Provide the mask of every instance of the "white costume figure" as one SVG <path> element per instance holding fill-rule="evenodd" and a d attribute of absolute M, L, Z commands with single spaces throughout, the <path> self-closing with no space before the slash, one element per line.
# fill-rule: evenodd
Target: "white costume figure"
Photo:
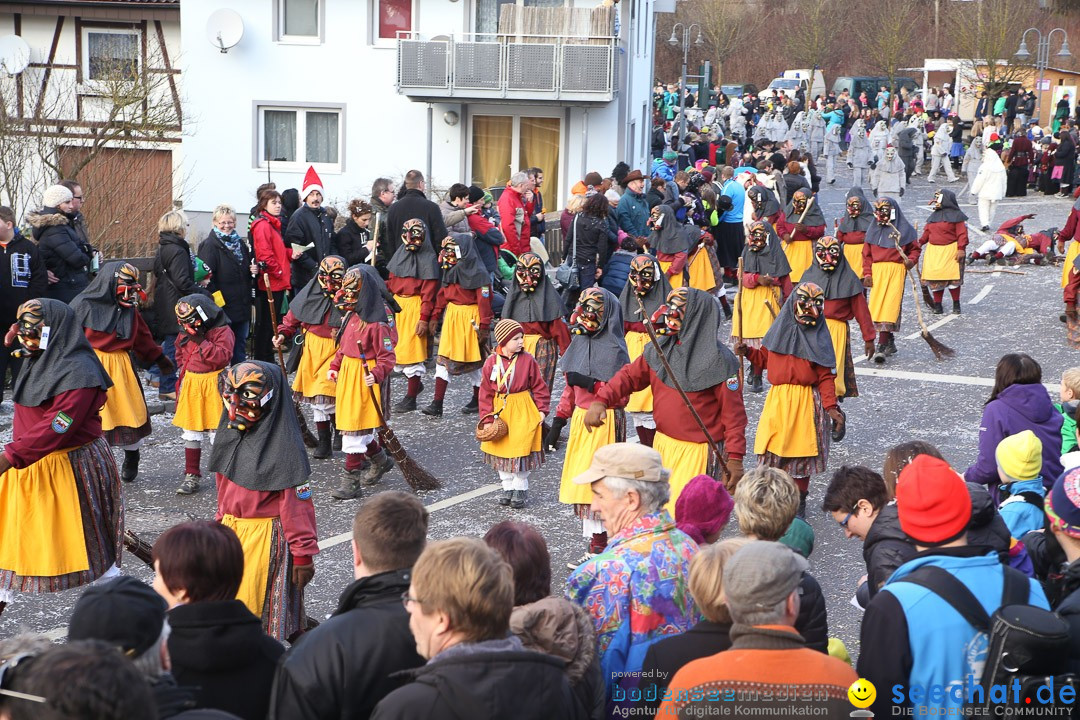
<path fill-rule="evenodd" d="M 816 108 L 809 113 L 809 143 L 811 152 L 816 161 L 820 159 L 823 147 L 826 124 L 821 110 Z"/>
<path fill-rule="evenodd" d="M 774 110 L 772 120 L 770 139 L 774 139 L 777 143 L 784 141 L 789 128 L 781 110 Z"/>
<path fill-rule="evenodd" d="M 909 125 L 917 131 L 913 140 L 916 146 L 916 160 L 913 175 L 922 175 L 921 169 L 925 161 L 926 140 L 929 138 L 925 128 L 926 124 L 926 118 L 922 115 L 914 115 Z"/>
<path fill-rule="evenodd" d="M 899 202 L 906 186 L 906 173 L 904 164 L 897 152 L 896 148 L 890 145 L 886 147 L 883 159 L 877 163 L 877 179 L 878 185 L 873 189 L 877 197 L 888 196 Z"/>
<path fill-rule="evenodd" d="M 982 137 L 976 137 L 972 141 L 965 153 L 961 168 L 967 179 L 968 187 L 970 187 L 974 178 L 978 173 L 982 163 L 983 149 L 983 142 Z"/>
<path fill-rule="evenodd" d="M 869 134 L 869 144 L 871 159 L 871 165 L 869 182 L 872 188 L 877 187 L 877 173 L 876 164 L 881 162 L 884 158 L 886 148 L 889 143 L 889 133 L 885 120 L 878 120 Z"/>
<path fill-rule="evenodd" d="M 741 99 L 736 97 L 730 101 L 730 106 L 727 111 L 727 122 L 730 134 L 736 138 L 741 147 L 746 139 L 746 131 L 747 127 L 746 118 L 746 109 Z"/>
<path fill-rule="evenodd" d="M 785 139 L 789 142 L 793 148 L 798 148 L 801 142 L 807 139 L 804 134 L 803 127 L 805 120 L 805 111 L 799 111 L 796 115 L 790 127 L 787 131 Z"/>
<path fill-rule="evenodd" d="M 767 136 L 770 129 L 770 123 L 769 118 L 772 112 L 767 112 L 762 114 L 755 127 L 752 135 L 752 139 L 755 145 L 760 143 L 765 140 L 772 139 Z"/>
<path fill-rule="evenodd" d="M 824 150 L 823 150 L 826 161 L 826 181 L 829 185 L 835 182 L 835 161 L 837 156 L 841 153 L 841 149 L 840 145 L 841 141 L 842 126 L 837 123 L 828 127 L 825 136 Z"/>
<path fill-rule="evenodd" d="M 848 151 L 848 167 L 853 169 L 853 186 L 860 187 L 864 184 L 872 158 L 869 142 L 866 131 L 864 119 L 859 118 L 853 124 L 850 132 L 851 138 Z"/>
<path fill-rule="evenodd" d="M 717 122 L 718 117 L 721 113 L 720 109 L 716 106 L 711 106 L 705 114 L 704 119 L 704 125 L 712 128 Z"/>
<path fill-rule="evenodd" d="M 999 156 L 992 150 L 988 150 L 984 155 L 982 163 L 971 185 L 971 194 L 978 196 L 978 206 L 981 229 L 984 232 L 988 231 L 992 222 L 998 201 L 1005 196 L 1007 185 L 1007 172 Z"/>
<path fill-rule="evenodd" d="M 934 131 L 931 150 L 931 168 L 927 177 L 927 182 L 934 182 L 939 171 L 943 169 L 944 173 L 950 182 L 954 182 L 958 179 L 954 172 L 948 157 L 952 142 L 947 129 L 944 127 L 938 130 Z"/>

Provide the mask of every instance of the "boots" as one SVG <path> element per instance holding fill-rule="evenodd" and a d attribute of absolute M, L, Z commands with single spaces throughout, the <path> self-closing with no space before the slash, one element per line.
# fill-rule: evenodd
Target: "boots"
<path fill-rule="evenodd" d="M 341 477 L 342 478 L 337 488 L 331 491 L 331 497 L 340 500 L 356 499 L 362 495 L 361 482 L 360 477 L 347 473 Z"/>
<path fill-rule="evenodd" d="M 332 457 L 332 451 L 331 447 L 332 441 L 332 433 L 329 421 L 318 421 L 316 424 L 318 439 L 318 443 L 311 456 L 316 459 L 326 459 Z"/>
<path fill-rule="evenodd" d="M 952 314 L 957 315 L 961 315 L 961 306 L 959 300 L 954 300 L 952 304 Z"/>
<path fill-rule="evenodd" d="M 423 408 L 421 412 L 426 415 L 433 417 L 442 417 L 443 413 L 443 400 L 433 400 L 427 407 Z"/>
<path fill-rule="evenodd" d="M 187 473 L 176 491 L 176 495 L 191 495 L 197 493 L 200 487 L 201 476 Z"/>
<path fill-rule="evenodd" d="M 140 450 L 126 451 L 121 471 L 121 479 L 125 482 L 133 482 L 138 475 L 140 459 Z"/>
<path fill-rule="evenodd" d="M 527 500 L 527 490 L 513 490 L 511 495 L 510 506 L 513 509 L 521 509 L 525 507 Z"/>
<path fill-rule="evenodd" d="M 974 252 L 969 256 L 968 256 L 966 261 L 968 265 L 972 265 L 977 260 L 982 258 L 982 254 Z"/>
<path fill-rule="evenodd" d="M 762 371 L 755 371 L 751 373 L 750 382 L 750 391 L 754 393 L 759 393 L 763 392 L 763 386 Z"/>
<path fill-rule="evenodd" d="M 417 407 L 416 397 L 423 391 L 424 387 L 419 377 L 409 377 L 408 382 L 407 393 L 398 403 L 393 406 L 393 413 L 405 413 L 415 411 Z"/>
<path fill-rule="evenodd" d="M 376 484 L 382 477 L 393 468 L 393 463 L 385 450 L 380 449 L 376 454 L 370 457 L 370 461 L 367 468 L 361 477 L 363 484 L 369 486 Z"/>
<path fill-rule="evenodd" d="M 473 395 L 471 401 L 461 409 L 461 414 L 478 414 L 479 407 L 478 403 L 479 387 L 473 387 Z"/>
<path fill-rule="evenodd" d="M 931 310 L 932 314 L 939 315 L 943 314 L 943 304 L 940 302 L 933 302 L 932 300 L 931 306 Z"/>
<path fill-rule="evenodd" d="M 891 356 L 897 354 L 897 349 L 895 345 L 895 340 L 891 334 L 885 346 L 884 351 L 887 356 Z"/>
<path fill-rule="evenodd" d="M 330 421 L 329 419 L 333 434 L 332 449 L 335 451 L 342 451 L 342 436 L 336 426 L 336 413 L 330 415 Z"/>
<path fill-rule="evenodd" d="M 876 348 L 876 350 L 872 358 L 873 362 L 877 364 L 884 364 L 886 360 L 886 342 L 879 342 Z"/>
<path fill-rule="evenodd" d="M 805 520 L 806 507 L 807 505 L 808 491 L 800 491 L 800 501 L 796 516 Z"/>

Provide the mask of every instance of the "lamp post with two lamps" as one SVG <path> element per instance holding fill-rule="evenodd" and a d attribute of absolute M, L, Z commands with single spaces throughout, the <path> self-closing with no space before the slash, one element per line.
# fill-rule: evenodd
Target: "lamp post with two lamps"
<path fill-rule="evenodd" d="M 680 118 L 679 131 L 676 149 L 680 146 L 685 135 L 685 109 L 687 88 L 686 86 L 688 55 L 690 44 L 690 36 L 693 29 L 697 28 L 697 37 L 693 44 L 700 45 L 704 44 L 700 25 L 696 23 L 687 26 L 680 22 L 674 25 L 671 36 L 668 41 L 669 45 L 676 47 L 680 44 L 675 31 L 682 28 L 682 40 L 683 56 L 680 89 Z"/>
<path fill-rule="evenodd" d="M 1032 57 L 1026 44 L 1026 38 L 1029 32 L 1035 32 L 1038 38 L 1035 59 L 1035 67 L 1039 70 L 1038 81 L 1039 103 L 1038 112 L 1042 115 L 1043 87 L 1044 73 L 1049 64 L 1050 50 L 1050 41 L 1055 33 L 1061 33 L 1062 39 L 1062 45 L 1056 57 L 1065 58 L 1072 57 L 1069 49 L 1067 32 L 1062 28 L 1054 28 L 1045 35 L 1037 28 L 1031 27 L 1023 32 L 1020 45 L 1015 55 L 1018 60 L 1025 61 Z"/>

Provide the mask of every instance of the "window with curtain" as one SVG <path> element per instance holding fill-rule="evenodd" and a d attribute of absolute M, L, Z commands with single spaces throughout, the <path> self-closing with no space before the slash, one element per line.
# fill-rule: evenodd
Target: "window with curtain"
<path fill-rule="evenodd" d="M 559 207 L 557 194 L 560 186 L 559 174 L 561 123 L 560 118 L 520 117 L 519 158 L 518 167 L 522 169 L 537 167 L 544 171 L 544 183 L 541 189 L 545 203 L 545 210 L 550 211 L 554 208 Z"/>
<path fill-rule="evenodd" d="M 280 33 L 282 37 L 320 37 L 319 19 L 320 11 L 319 4 L 320 0 L 279 0 L 279 21 Z"/>
<path fill-rule="evenodd" d="M 135 80 L 139 75 L 140 35 L 135 31 L 111 31 L 103 29 L 86 31 L 85 39 L 87 47 L 85 73 L 87 79 L 103 81 L 116 80 Z"/>
<path fill-rule="evenodd" d="M 335 112 L 320 112 L 308 111 L 306 115 L 306 161 L 312 163 L 338 163 L 339 151 L 339 114 Z"/>
<path fill-rule="evenodd" d="M 482 188 L 503 187 L 509 180 L 511 169 L 513 146 L 513 116 L 490 116 L 476 115 L 472 117 L 473 129 L 472 152 L 472 184 Z"/>
<path fill-rule="evenodd" d="M 502 6 L 508 4 L 515 4 L 515 0 L 476 0 L 476 13 L 475 32 L 479 34 L 496 33 L 498 29 L 498 21 Z M 570 4 L 565 0 L 525 0 L 517 3 L 527 7 L 562 7 Z"/>
<path fill-rule="evenodd" d="M 297 111 L 265 110 L 264 115 L 264 153 L 262 159 L 280 162 L 296 162 L 296 145 Z"/>
<path fill-rule="evenodd" d="M 376 6 L 378 34 L 377 38 L 395 40 L 398 31 L 412 31 L 413 17 L 413 0 L 374 0 Z"/>
<path fill-rule="evenodd" d="M 293 163 L 300 169 L 306 169 L 307 164 L 314 164 L 325 170 L 338 171 L 342 169 L 342 134 L 341 129 L 343 108 L 311 108 L 287 107 L 260 107 L 258 115 L 260 119 L 261 156 L 255 159 L 255 167 L 264 167 L 268 160 L 272 163 Z"/>

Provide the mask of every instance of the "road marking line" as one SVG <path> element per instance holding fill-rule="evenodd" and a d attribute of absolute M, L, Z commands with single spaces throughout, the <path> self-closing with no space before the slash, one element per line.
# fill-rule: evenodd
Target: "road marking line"
<path fill-rule="evenodd" d="M 856 375 L 873 376 L 894 379 L 900 379 L 951 384 L 993 387 L 995 381 L 991 378 L 944 374 L 937 374 L 911 371 L 891 370 L 875 368 L 855 368 Z M 1051 391 L 1059 389 L 1058 385 L 1044 383 L 1044 387 Z"/>
<path fill-rule="evenodd" d="M 968 305 L 976 305 L 980 303 L 989 293 L 993 288 L 993 284 L 988 284 L 981 289 L 976 295 L 976 296 L 969 301 Z"/>
<path fill-rule="evenodd" d="M 959 315 L 954 315 L 950 314 L 928 326 L 927 330 L 931 331 L 940 327 L 960 317 Z M 921 336 L 921 329 L 920 331 L 906 336 L 902 339 L 908 340 L 912 340 Z"/>

